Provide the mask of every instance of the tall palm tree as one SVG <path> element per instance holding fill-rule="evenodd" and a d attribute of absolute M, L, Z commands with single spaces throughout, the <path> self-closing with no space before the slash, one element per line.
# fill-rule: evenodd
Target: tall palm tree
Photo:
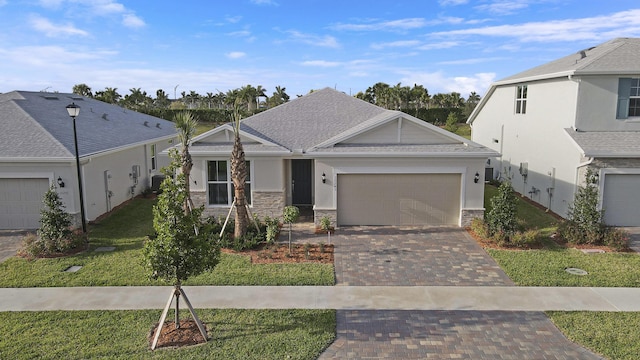
<path fill-rule="evenodd" d="M 75 94 L 88 97 L 93 97 L 93 94 L 90 87 L 83 83 L 81 84 L 77 84 L 73 86 L 73 88 L 72 92 Z"/>
<path fill-rule="evenodd" d="M 178 138 L 182 145 L 181 150 L 181 170 L 185 177 L 185 190 L 187 194 L 184 205 L 184 209 L 186 213 L 190 212 L 193 207 L 190 191 L 190 175 L 193 165 L 192 157 L 189 152 L 189 147 L 192 139 L 195 134 L 198 122 L 190 111 L 183 111 L 177 113 L 174 118 L 175 125 L 178 130 Z"/>
<path fill-rule="evenodd" d="M 258 110 L 260 107 L 260 98 L 263 97 L 265 98 L 265 103 L 268 98 L 266 94 L 266 89 L 261 86 L 263 85 L 258 85 L 256 88 L 256 102 Z"/>
<path fill-rule="evenodd" d="M 234 144 L 231 156 L 231 173 L 234 189 L 234 196 L 236 215 L 234 233 L 234 238 L 239 239 L 245 235 L 249 224 L 249 218 L 246 206 L 245 185 L 247 176 L 247 172 L 245 155 L 240 138 L 240 125 L 241 121 L 240 108 L 242 104 L 242 98 L 238 96 L 235 101 L 233 112 L 234 138 Z"/>
<path fill-rule="evenodd" d="M 114 104 L 118 103 L 121 98 L 121 95 L 117 92 L 117 88 L 106 87 L 104 91 L 97 91 L 95 95 L 95 98 L 99 100 L 107 103 Z"/>
<path fill-rule="evenodd" d="M 162 89 L 158 89 L 156 92 L 156 98 L 154 102 L 154 105 L 159 108 L 167 108 L 170 104 L 170 102 L 168 94 Z"/>

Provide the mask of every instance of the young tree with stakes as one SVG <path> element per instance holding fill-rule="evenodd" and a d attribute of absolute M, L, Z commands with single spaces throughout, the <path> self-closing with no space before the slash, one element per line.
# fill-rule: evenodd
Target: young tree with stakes
<path fill-rule="evenodd" d="M 156 348 L 167 314 L 175 298 L 175 326 L 179 329 L 179 300 L 181 295 L 205 340 L 207 340 L 206 330 L 198 318 L 185 293 L 181 286 L 183 281 L 191 277 L 213 269 L 219 261 L 220 247 L 209 239 L 209 234 L 201 230 L 204 226 L 201 217 L 204 207 L 193 208 L 188 185 L 188 174 L 191 168 L 191 157 L 188 151 L 188 146 L 193 133 L 190 126 L 178 126 L 181 140 L 183 139 L 181 155 L 174 148 L 170 152 L 171 164 L 162 171 L 166 177 L 161 186 L 162 191 L 158 198 L 158 202 L 153 208 L 153 224 L 156 236 L 147 240 L 143 247 L 144 264 L 154 279 L 158 278 L 172 284 L 174 288 L 162 314 L 151 346 L 152 350 Z M 177 171 L 182 168 L 182 172 Z"/>

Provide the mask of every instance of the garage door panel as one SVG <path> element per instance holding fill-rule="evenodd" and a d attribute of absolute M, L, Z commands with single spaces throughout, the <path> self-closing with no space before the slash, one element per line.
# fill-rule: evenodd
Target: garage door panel
<path fill-rule="evenodd" d="M 338 178 L 338 225 L 455 225 L 459 224 L 460 208 L 460 194 L 461 174 L 340 174 Z"/>
<path fill-rule="evenodd" d="M 45 178 L 6 178 L 0 180 L 0 221 L 0 229 L 34 229 L 39 227 L 40 211 L 43 206 L 43 197 L 49 187 L 49 180 Z"/>
<path fill-rule="evenodd" d="M 638 215 L 638 207 L 640 203 L 640 174 L 606 174 L 605 181 L 603 198 L 604 220 L 606 224 L 620 226 L 640 226 L 640 215 Z"/>

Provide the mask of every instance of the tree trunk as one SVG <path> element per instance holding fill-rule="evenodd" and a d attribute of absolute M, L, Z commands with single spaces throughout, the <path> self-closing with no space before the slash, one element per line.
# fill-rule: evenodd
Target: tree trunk
<path fill-rule="evenodd" d="M 190 175 L 193 164 L 192 158 L 189 152 L 187 145 L 183 144 L 181 157 L 182 161 L 182 165 L 181 168 L 182 172 L 185 176 L 185 189 L 187 196 L 185 200 L 184 206 L 184 210 L 186 214 L 190 213 L 193 206 L 190 194 Z"/>
<path fill-rule="evenodd" d="M 235 207 L 236 215 L 234 233 L 234 238 L 238 239 L 245 235 L 249 220 L 246 207 L 245 184 L 247 173 L 245 157 L 242 144 L 241 145 L 239 134 L 236 133 L 231 159 L 231 174 L 234 186 Z"/>

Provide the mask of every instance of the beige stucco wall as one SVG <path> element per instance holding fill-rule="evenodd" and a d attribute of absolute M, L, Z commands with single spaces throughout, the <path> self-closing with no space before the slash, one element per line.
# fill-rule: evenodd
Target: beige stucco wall
<path fill-rule="evenodd" d="M 576 127 L 581 130 L 586 131 L 640 131 L 640 117 L 625 119 L 616 119 L 618 91 L 618 76 L 583 76 L 573 78 L 580 82 L 578 99 Z M 639 73 L 632 77 L 640 77 Z"/>

